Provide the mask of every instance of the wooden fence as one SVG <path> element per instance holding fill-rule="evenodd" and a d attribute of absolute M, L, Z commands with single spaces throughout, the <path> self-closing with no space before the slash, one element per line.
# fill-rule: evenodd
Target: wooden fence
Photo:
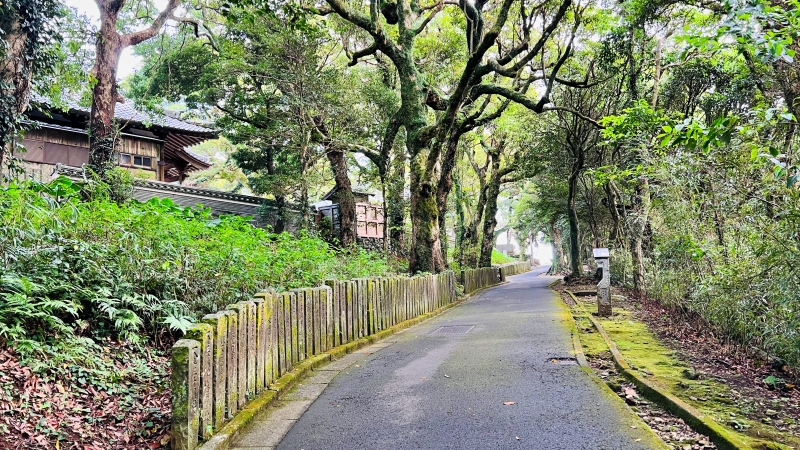
<path fill-rule="evenodd" d="M 484 268 L 472 269 L 466 269 L 461 271 L 461 282 L 464 288 L 464 293 L 468 294 L 480 289 L 498 284 L 505 281 L 506 276 L 514 275 L 526 272 L 532 269 L 529 261 L 522 261 L 524 262 L 512 263 Z"/>
<path fill-rule="evenodd" d="M 252 300 L 231 305 L 224 311 L 206 316 L 172 347 L 172 449 L 177 450 L 192 450 L 218 430 L 251 400 L 269 388 L 272 383 L 306 358 L 323 353 L 333 348 L 359 339 L 454 302 L 456 298 L 456 280 L 452 271 L 443 274 L 413 277 L 369 278 L 344 281 L 328 281 L 324 287 L 300 289 L 279 293 L 272 291 L 257 294 Z M 485 269 L 495 273 L 495 285 L 497 269 Z"/>
<path fill-rule="evenodd" d="M 503 271 L 502 277 L 505 281 L 505 277 L 520 274 L 531 270 L 531 262 L 528 260 L 520 262 L 506 264 L 498 266 Z"/>

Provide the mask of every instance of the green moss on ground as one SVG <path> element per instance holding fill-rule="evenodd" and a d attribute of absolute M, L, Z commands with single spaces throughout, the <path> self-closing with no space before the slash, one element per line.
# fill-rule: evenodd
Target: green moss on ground
<path fill-rule="evenodd" d="M 595 317 L 616 344 L 618 349 L 632 369 L 661 391 L 677 397 L 730 430 L 734 430 L 753 448 L 782 448 L 766 440 L 776 441 L 795 448 L 800 448 L 800 439 L 748 418 L 749 407 L 746 400 L 740 400 L 738 395 L 728 385 L 696 373 L 689 364 L 679 359 L 675 350 L 669 348 L 650 332 L 646 324 L 636 319 L 630 311 L 615 309 L 612 317 Z M 581 306 L 571 307 L 585 353 L 590 355 L 609 350 L 605 342 L 592 326 L 587 313 L 597 308 L 594 302 L 578 298 Z"/>

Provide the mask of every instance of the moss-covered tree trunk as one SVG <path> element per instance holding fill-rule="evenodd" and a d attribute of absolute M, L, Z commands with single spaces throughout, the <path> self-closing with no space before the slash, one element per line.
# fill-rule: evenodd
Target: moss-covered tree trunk
<path fill-rule="evenodd" d="M 497 201 L 500 191 L 501 182 L 499 177 L 493 176 L 489 183 L 487 184 L 486 203 L 484 210 L 484 214 L 482 238 L 479 261 L 479 267 L 491 267 L 492 263 L 491 258 L 495 240 L 495 230 L 497 223 L 496 215 L 498 210 Z M 493 162 L 493 175 L 499 171 L 499 161 Z"/>
<path fill-rule="evenodd" d="M 567 200 L 569 228 L 570 232 L 569 239 L 570 268 L 572 276 L 582 276 L 582 260 L 580 250 L 580 232 L 576 206 L 575 203 L 578 186 L 578 179 L 583 169 L 584 158 L 583 157 L 583 152 L 579 150 L 576 155 L 577 157 L 573 164 L 570 176 L 568 182 L 568 196 Z"/>

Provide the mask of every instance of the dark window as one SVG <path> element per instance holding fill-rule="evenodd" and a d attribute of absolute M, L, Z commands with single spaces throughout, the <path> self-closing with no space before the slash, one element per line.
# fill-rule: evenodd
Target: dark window
<path fill-rule="evenodd" d="M 142 164 L 142 157 L 140 156 L 134 156 L 134 165 L 139 166 L 143 165 Z"/>
<path fill-rule="evenodd" d="M 131 155 L 129 154 L 121 153 L 120 155 L 120 159 L 119 164 L 125 166 L 130 165 L 131 163 Z"/>

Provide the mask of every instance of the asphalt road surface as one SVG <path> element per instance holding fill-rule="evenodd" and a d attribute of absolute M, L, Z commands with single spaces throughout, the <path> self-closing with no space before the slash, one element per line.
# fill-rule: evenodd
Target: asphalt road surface
<path fill-rule="evenodd" d="M 559 298 L 547 286 L 555 278 L 539 275 L 546 271 L 545 267 L 509 278 L 506 284 L 485 290 L 466 302 L 429 321 L 393 337 L 395 343 L 370 354 L 365 354 L 333 378 L 322 393 L 308 408 L 280 442 L 278 449 L 588 449 L 661 449 L 662 445 L 620 400 L 612 396 L 570 359 L 574 356 L 568 318 Z"/>

